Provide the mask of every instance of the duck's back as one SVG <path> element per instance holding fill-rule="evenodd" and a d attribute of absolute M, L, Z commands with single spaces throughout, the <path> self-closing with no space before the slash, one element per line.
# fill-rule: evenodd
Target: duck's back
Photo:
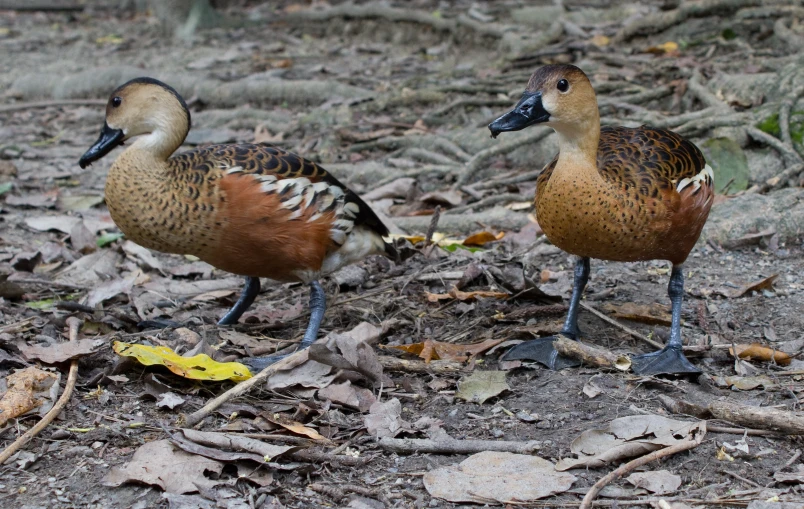
<path fill-rule="evenodd" d="M 114 220 L 132 240 L 147 247 L 161 251 L 194 255 L 221 269 L 238 274 L 282 280 L 307 280 L 375 252 L 382 252 L 387 229 L 365 202 L 318 165 L 295 154 L 270 146 L 258 144 L 210 145 L 178 154 L 154 170 L 155 161 L 137 160 L 138 152 L 122 154 L 111 170 L 107 186 L 107 201 Z"/>
<path fill-rule="evenodd" d="M 558 157 L 548 164 L 537 180 L 537 219 L 550 240 L 566 251 L 583 256 L 620 261 L 665 259 L 682 264 L 696 242 L 708 215 L 714 193 L 712 172 L 699 149 L 692 143 L 670 131 L 643 126 L 638 128 L 606 127 L 601 129 L 597 158 L 598 178 L 586 179 L 572 175 L 571 169 L 555 176 Z"/>

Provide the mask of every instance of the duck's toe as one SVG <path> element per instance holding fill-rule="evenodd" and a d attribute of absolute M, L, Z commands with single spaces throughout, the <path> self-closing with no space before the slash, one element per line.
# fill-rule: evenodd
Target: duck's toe
<path fill-rule="evenodd" d="M 697 375 L 703 372 L 688 361 L 679 347 L 666 347 L 659 351 L 647 354 L 631 357 L 632 365 L 632 370 L 636 373 L 642 375 L 659 375 L 663 374 L 670 375 Z"/>
<path fill-rule="evenodd" d="M 575 367 L 581 365 L 580 361 L 566 357 L 560 355 L 553 345 L 553 343 L 557 338 L 553 336 L 523 342 L 515 346 L 505 353 L 501 359 L 506 361 L 517 360 L 526 360 L 538 362 L 553 370 L 557 370 L 570 367 Z"/>

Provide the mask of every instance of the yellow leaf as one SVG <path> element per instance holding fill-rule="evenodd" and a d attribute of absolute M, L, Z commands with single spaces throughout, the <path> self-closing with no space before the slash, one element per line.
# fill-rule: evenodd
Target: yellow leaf
<path fill-rule="evenodd" d="M 166 367 L 175 374 L 189 379 L 211 381 L 221 381 L 225 380 L 242 381 L 249 379 L 252 375 L 245 365 L 234 362 L 222 363 L 215 361 L 205 354 L 200 354 L 189 358 L 180 356 L 167 347 L 160 346 L 152 347 L 141 345 L 125 343 L 115 341 L 112 348 L 118 355 L 132 357 L 138 360 L 142 365 L 161 365 Z"/>
<path fill-rule="evenodd" d="M 645 51 L 646 53 L 661 54 L 671 54 L 678 53 L 679 47 L 677 43 L 672 41 L 669 41 L 662 44 L 655 46 L 648 47 Z"/>
<path fill-rule="evenodd" d="M 96 39 L 96 43 L 103 45 L 103 44 L 118 45 L 123 42 L 123 38 L 117 35 L 112 34 L 102 37 Z"/>
<path fill-rule="evenodd" d="M 756 360 L 760 361 L 769 362 L 773 361 L 779 365 L 786 366 L 790 364 L 792 360 L 791 356 L 785 353 L 762 345 L 758 343 L 754 343 L 749 345 L 739 344 L 729 350 L 730 355 L 735 355 L 736 348 L 736 356 L 742 359 Z"/>
<path fill-rule="evenodd" d="M 603 47 L 608 46 L 610 42 L 610 38 L 606 36 L 601 34 L 596 34 L 598 35 L 593 36 L 590 42 L 598 47 Z"/>
<path fill-rule="evenodd" d="M 501 231 L 499 234 L 495 235 L 487 231 L 483 231 L 472 235 L 468 237 L 463 241 L 463 245 L 468 246 L 479 246 L 481 247 L 490 242 L 498 241 L 504 237 L 505 233 Z"/>

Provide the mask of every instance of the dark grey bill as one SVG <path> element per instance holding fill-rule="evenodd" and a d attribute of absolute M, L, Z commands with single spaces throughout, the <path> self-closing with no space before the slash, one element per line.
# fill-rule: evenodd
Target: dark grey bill
<path fill-rule="evenodd" d="M 79 161 L 79 165 L 83 170 L 93 162 L 102 158 L 112 150 L 123 142 L 124 134 L 122 130 L 110 128 L 105 122 L 98 139 L 84 154 Z"/>
<path fill-rule="evenodd" d="M 525 92 L 520 100 L 517 104 L 514 109 L 498 118 L 488 126 L 491 132 L 491 136 L 495 139 L 501 132 L 516 131 L 521 130 L 532 125 L 549 121 L 550 115 L 544 108 L 542 102 L 542 96 L 541 92 Z"/>

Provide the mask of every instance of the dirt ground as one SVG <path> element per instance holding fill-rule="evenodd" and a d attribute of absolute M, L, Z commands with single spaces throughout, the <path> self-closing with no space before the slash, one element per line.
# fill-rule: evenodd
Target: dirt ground
<path fill-rule="evenodd" d="M 269 353 L 299 341 L 306 324 L 307 287 L 266 281 L 254 307 L 235 328 L 214 325 L 240 291 L 240 279 L 187 257 L 145 251 L 119 237 L 102 199 L 106 173 L 117 152 L 82 171 L 76 163 L 103 125 L 103 104 L 113 88 L 136 75 L 152 75 L 174 85 L 190 104 L 194 127 L 185 147 L 232 141 L 267 141 L 315 160 L 368 199 L 398 234 L 425 234 L 436 205 L 442 208 L 436 231 L 458 240 L 478 231 L 505 232 L 505 237 L 478 250 L 432 248 L 397 240 L 403 261 L 372 258 L 325 281 L 329 306 L 320 336 L 349 331 L 362 322 L 387 326 L 374 351 L 381 357 L 410 360 L 409 366 L 384 369 L 391 381 L 380 388 L 355 375 L 341 374 L 383 401 L 399 399 L 406 427 L 397 437 L 424 438 L 437 427 L 458 440 L 539 441 L 537 455 L 552 462 L 573 456 L 569 445 L 586 429 L 603 428 L 613 419 L 636 415 L 657 415 L 693 421 L 667 408 L 666 397 L 705 406 L 718 400 L 798 412 L 803 392 L 804 269 L 799 178 L 802 151 L 804 74 L 794 47 L 803 38 L 801 2 L 711 1 L 708 10 L 692 11 L 686 2 L 490 2 L 408 2 L 359 4 L 329 16 L 316 15 L 344 4 L 234 2 L 221 28 L 199 29 L 188 39 L 173 39 L 150 13 L 123 10 L 110 2 L 88 2 L 83 12 L 0 12 L 0 199 L 0 379 L 26 366 L 48 366 L 24 353 L 27 346 L 65 343 L 67 317 L 82 319 L 81 337 L 102 339 L 102 346 L 80 358 L 76 391 L 57 420 L 0 469 L 0 507 L 149 507 L 465 507 L 431 496 L 422 481 L 427 472 L 465 460 L 468 454 L 391 453 L 366 427 L 364 411 L 320 397 L 314 387 L 261 388 L 227 404 L 196 427 L 202 430 L 252 433 L 279 445 L 297 445 L 320 455 L 261 469 L 269 481 L 244 480 L 229 465 L 219 476 L 220 484 L 183 499 L 153 486 L 129 483 L 114 488 L 103 483 L 111 468 L 125 464 L 141 445 L 167 438 L 187 417 L 233 383 L 195 382 L 120 358 L 110 349 L 113 340 L 168 346 L 182 353 L 197 347 L 220 360 L 237 360 L 256 344 Z M 720 194 L 703 238 L 687 262 L 683 333 L 691 360 L 705 372 L 695 380 L 654 378 L 584 366 L 555 372 L 539 366 L 499 363 L 499 357 L 513 342 L 559 331 L 566 308 L 553 299 L 522 297 L 523 274 L 549 295 L 569 299 L 574 259 L 546 242 L 531 217 L 536 173 L 557 151 L 554 138 L 536 129 L 491 141 L 485 125 L 515 103 L 533 69 L 560 61 L 584 67 L 597 90 L 604 122 L 634 126 L 647 122 L 679 130 L 715 158 Z M 643 468 L 680 475 L 681 486 L 661 499 L 624 480 L 614 481 L 596 500 L 605 507 L 759 507 L 770 498 L 803 508 L 800 438 L 713 419 L 701 445 Z M 652 351 L 637 335 L 664 341 L 666 318 L 644 320 L 647 307 L 667 317 L 667 262 L 613 263 L 594 260 L 584 302 L 608 316 L 636 304 L 639 321 L 618 319 L 624 329 L 581 309 L 583 340 L 622 355 Z M 503 339 L 501 345 L 464 363 L 423 363 L 414 356 L 388 347 L 429 341 L 462 344 Z M 456 398 L 457 383 L 476 371 L 505 369 L 509 389 L 479 405 Z M 589 488 L 615 465 L 570 470 L 577 478 L 571 489 L 525 507 L 576 507 Z M 787 367 L 757 360 L 735 360 L 728 347 L 757 343 L 793 356 Z M 507 292 L 512 298 L 429 302 L 428 293 L 443 294 L 468 273 L 463 290 Z M 265 417 L 276 413 L 301 422 L 326 437 L 325 445 L 289 432 Z M 5 448 L 40 419 L 36 411 L 0 427 L 0 441 Z M 172 319 L 180 328 L 141 330 L 140 321 Z M 128 282 L 98 301 L 92 291 L 127 278 Z M 156 403 L 169 390 L 185 401 L 174 409 Z M 68 362 L 52 365 L 66 380 Z M 748 453 L 730 447 L 744 439 Z M 756 289 L 746 286 L 777 276 Z"/>

